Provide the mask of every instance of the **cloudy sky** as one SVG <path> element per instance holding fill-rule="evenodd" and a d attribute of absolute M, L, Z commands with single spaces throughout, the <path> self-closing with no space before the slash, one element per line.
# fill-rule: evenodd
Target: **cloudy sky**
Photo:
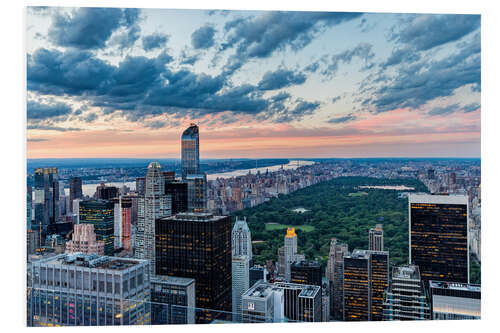
<path fill-rule="evenodd" d="M 201 158 L 276 157 L 480 157 L 481 68 L 480 15 L 434 15 L 308 12 L 212 11 L 194 10 L 30 7 L 27 11 L 27 158 L 69 157 L 180 157 L 180 132 L 192 122 L 200 124 Z"/>

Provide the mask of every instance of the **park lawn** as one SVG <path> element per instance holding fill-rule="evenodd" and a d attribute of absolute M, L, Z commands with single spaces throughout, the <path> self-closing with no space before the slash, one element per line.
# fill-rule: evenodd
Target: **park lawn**
<path fill-rule="evenodd" d="M 265 229 L 269 231 L 270 230 L 283 230 L 288 228 L 289 227 L 293 227 L 297 230 L 303 231 L 306 232 L 310 232 L 315 230 L 315 227 L 311 225 L 296 225 L 298 226 L 280 224 L 274 223 L 268 223 L 265 225 Z"/>

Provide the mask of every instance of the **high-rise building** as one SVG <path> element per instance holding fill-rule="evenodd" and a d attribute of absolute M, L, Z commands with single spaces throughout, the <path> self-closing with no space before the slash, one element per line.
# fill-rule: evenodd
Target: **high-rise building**
<path fill-rule="evenodd" d="M 244 255 L 248 256 L 250 261 L 252 261 L 252 248 L 251 233 L 246 221 L 246 216 L 243 220 L 239 220 L 238 216 L 232 230 L 232 256 L 239 256 Z"/>
<path fill-rule="evenodd" d="M 132 200 L 129 196 L 125 196 L 121 198 L 121 205 L 122 221 L 121 243 L 124 250 L 128 252 L 132 251 L 131 240 L 131 235 L 132 213 Z"/>
<path fill-rule="evenodd" d="M 184 181 L 165 181 L 165 194 L 170 195 L 172 202 L 172 215 L 179 213 L 188 212 L 188 183 Z"/>
<path fill-rule="evenodd" d="M 187 186 L 188 192 L 187 191 L 188 205 L 188 212 L 204 212 L 207 207 L 207 179 L 205 174 L 190 174 L 185 176 L 185 181 L 187 182 Z"/>
<path fill-rule="evenodd" d="M 297 244 L 297 235 L 295 232 L 295 228 L 287 228 L 287 233 L 284 238 L 284 259 L 285 263 L 284 272 L 284 276 L 285 280 L 289 282 L 291 277 L 291 264 L 295 262 L 301 261 L 305 259 L 305 256 L 296 252 L 298 251 Z"/>
<path fill-rule="evenodd" d="M 304 260 L 299 262 L 295 262 L 291 264 L 291 277 L 290 282 L 292 283 L 301 284 L 322 286 L 322 282 L 321 265 L 316 261 L 308 261 Z"/>
<path fill-rule="evenodd" d="M 229 216 L 215 216 L 209 213 L 182 213 L 173 216 L 157 219 L 155 228 L 156 236 L 156 274 L 192 278 L 196 279 L 196 303 L 198 308 L 209 309 L 197 313 L 197 323 L 206 323 L 218 318 L 230 320 L 224 311 L 229 315 L 232 309 L 231 302 L 232 281 L 231 276 L 232 267 L 231 260 L 231 221 Z"/>
<path fill-rule="evenodd" d="M 38 230 L 34 229 L 32 230 L 27 230 L 27 255 L 29 255 L 36 254 L 40 247 L 40 235 Z"/>
<path fill-rule="evenodd" d="M 27 186 L 27 209 L 27 218 L 26 222 L 27 230 L 31 230 L 32 228 L 32 206 L 33 202 L 32 197 L 32 193 L 33 191 L 31 186 Z"/>
<path fill-rule="evenodd" d="M 291 321 L 310 322 L 322 322 L 322 298 L 321 287 L 317 286 L 280 282 L 276 282 L 274 285 L 283 289 L 284 293 L 284 314 L 287 319 Z"/>
<path fill-rule="evenodd" d="M 35 261 L 28 264 L 27 326 L 86 326 L 131 325 L 150 325 L 150 287 L 148 261 L 141 260 L 74 253 L 76 254 L 62 254 Z"/>
<path fill-rule="evenodd" d="M 267 275 L 269 274 L 265 266 L 257 265 L 253 265 L 249 270 L 249 287 L 252 287 L 257 281 L 261 280 L 265 282 L 269 280 L 268 279 Z"/>
<path fill-rule="evenodd" d="M 108 200 L 116 198 L 118 198 L 119 194 L 119 188 L 117 187 L 112 186 L 108 186 L 103 183 L 102 183 L 96 187 L 95 199 L 100 200 Z"/>
<path fill-rule="evenodd" d="M 139 177 L 137 178 L 136 179 L 136 191 L 139 196 L 143 196 L 145 193 L 145 177 Z"/>
<path fill-rule="evenodd" d="M 352 254 L 344 257 L 344 321 L 378 321 L 383 320 L 383 312 L 384 292 L 388 285 L 388 272 L 389 256 L 388 252 L 384 251 L 354 250 Z"/>
<path fill-rule="evenodd" d="M 246 255 L 240 255 L 238 256 L 233 256 L 232 259 L 232 320 L 235 322 L 241 322 L 242 320 L 241 316 L 242 312 L 242 296 L 249 288 L 249 257 Z"/>
<path fill-rule="evenodd" d="M 435 281 L 431 280 L 429 283 L 429 289 L 431 308 L 431 319 L 436 320 L 448 320 L 471 319 L 481 319 L 481 287 L 480 285 L 443 281 Z"/>
<path fill-rule="evenodd" d="M 70 212 L 74 213 L 73 208 L 73 200 L 83 198 L 82 183 L 82 179 L 79 177 L 71 177 L 69 181 L 69 192 Z"/>
<path fill-rule="evenodd" d="M 155 253 L 155 220 L 164 217 L 171 215 L 171 196 L 165 194 L 165 183 L 163 174 L 159 163 L 155 162 L 151 162 L 148 167 L 145 183 L 145 195 L 139 198 L 138 207 L 138 219 L 136 240 L 135 257 L 141 259 L 146 259 L 151 261 L 150 269 L 153 276 L 156 272 L 155 263 L 156 258 Z"/>
<path fill-rule="evenodd" d="M 79 208 L 80 202 L 83 200 L 79 199 L 74 199 L 72 203 L 72 210 L 73 214 L 74 224 L 79 224 Z"/>
<path fill-rule="evenodd" d="M 425 284 L 430 280 L 434 280 L 467 283 L 469 282 L 469 258 L 468 223 L 468 197 L 464 195 L 443 195 L 409 194 L 409 252 L 410 264 L 419 266 L 421 277 Z"/>
<path fill-rule="evenodd" d="M 113 202 L 114 206 L 114 249 L 118 249 L 122 247 L 121 239 L 122 241 L 122 218 L 121 199 L 121 195 L 120 197 L 112 199 L 111 201 Z"/>
<path fill-rule="evenodd" d="M 104 255 L 104 241 L 98 241 L 95 233 L 93 224 L 80 224 L 78 225 L 74 225 L 74 230 L 72 236 L 72 240 L 66 242 L 66 253 L 75 253 L 79 252 L 87 254 L 91 254 Z"/>
<path fill-rule="evenodd" d="M 199 129 L 196 124 L 192 124 L 182 133 L 181 142 L 181 160 L 182 178 L 185 179 L 187 175 L 195 175 L 200 174 L 199 151 Z"/>
<path fill-rule="evenodd" d="M 320 290 L 322 290 L 322 298 L 321 296 L 322 304 L 322 317 L 321 321 L 324 322 L 329 322 L 330 320 L 330 312 L 331 314 L 330 305 L 330 296 L 329 289 L 328 287 L 324 287 Z"/>
<path fill-rule="evenodd" d="M 384 320 L 388 321 L 399 320 L 397 321 L 412 320 L 425 320 L 430 319 L 430 309 L 425 290 L 420 275 L 418 266 L 412 265 L 406 265 L 399 267 L 394 267 L 390 284 L 386 294 L 384 305 Z"/>
<path fill-rule="evenodd" d="M 274 322 L 283 322 L 285 318 L 284 313 L 284 290 L 281 288 L 271 283 L 260 281 L 245 292 L 242 296 L 242 322 L 247 323 Z"/>
<path fill-rule="evenodd" d="M 80 224 L 93 224 L 97 241 L 104 241 L 104 255 L 113 255 L 114 251 L 114 205 L 111 201 L 97 200 L 86 200 L 80 202 L 79 209 L 79 216 Z"/>
<path fill-rule="evenodd" d="M 47 227 L 52 224 L 55 224 L 59 216 L 58 206 L 59 194 L 58 173 L 57 168 L 35 168 L 34 178 L 35 194 L 34 206 L 35 216 L 33 228 L 41 229 L 43 240 L 47 234 Z"/>
<path fill-rule="evenodd" d="M 178 324 L 195 324 L 195 313 L 196 309 L 195 296 L 195 280 L 190 278 L 163 276 L 156 275 L 151 278 L 151 321 L 153 325 Z"/>
<path fill-rule="evenodd" d="M 377 224 L 375 228 L 371 228 L 369 231 L 369 250 L 376 251 L 383 251 L 384 246 L 383 235 L 383 225 L 381 224 Z"/>
<path fill-rule="evenodd" d="M 330 244 L 330 248 L 326 271 L 326 277 L 329 281 L 330 293 L 330 312 L 334 319 L 339 321 L 343 320 L 343 315 L 344 301 L 343 297 L 344 273 L 343 267 L 344 263 L 344 258 L 348 253 L 348 245 L 339 241 L 335 238 L 332 238 Z"/>

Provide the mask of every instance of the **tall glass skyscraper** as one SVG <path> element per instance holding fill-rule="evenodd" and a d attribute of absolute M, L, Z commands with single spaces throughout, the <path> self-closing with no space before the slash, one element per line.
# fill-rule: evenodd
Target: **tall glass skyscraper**
<path fill-rule="evenodd" d="M 444 195 L 410 194 L 409 199 L 409 242 L 410 264 L 419 266 L 422 280 L 427 288 L 427 281 L 432 280 L 467 283 L 469 282 L 468 220 L 468 197 L 464 195 Z"/>
<path fill-rule="evenodd" d="M 195 124 L 191 124 L 183 133 L 181 139 L 181 158 L 182 178 L 185 179 L 187 175 L 194 174 L 200 174 L 199 155 L 199 127 Z"/>
<path fill-rule="evenodd" d="M 113 202 L 102 200 L 87 200 L 80 202 L 79 211 L 79 216 L 80 224 L 93 224 L 96 235 L 98 241 L 104 241 L 104 255 L 113 255 L 114 251 L 114 206 Z"/>
<path fill-rule="evenodd" d="M 35 199 L 34 203 L 35 213 L 35 222 L 32 228 L 40 228 L 41 225 L 43 237 L 44 238 L 49 224 L 55 224 L 59 215 L 58 203 L 59 195 L 58 170 L 55 168 L 39 168 L 35 169 L 34 181 L 35 189 Z"/>

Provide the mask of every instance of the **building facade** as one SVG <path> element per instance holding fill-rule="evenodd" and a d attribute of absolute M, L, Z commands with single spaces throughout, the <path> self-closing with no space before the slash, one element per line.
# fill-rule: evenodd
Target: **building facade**
<path fill-rule="evenodd" d="M 283 289 L 284 295 L 284 315 L 289 321 L 310 322 L 322 322 L 322 298 L 321 287 L 317 286 L 281 282 L 277 282 L 273 285 Z"/>
<path fill-rule="evenodd" d="M 247 256 L 251 262 L 253 258 L 252 255 L 252 248 L 251 233 L 249 229 L 245 217 L 242 221 L 237 218 L 232 230 L 231 246 L 232 244 L 232 256 Z"/>
<path fill-rule="evenodd" d="M 34 175 L 34 186 L 35 190 L 34 207 L 35 216 L 34 219 L 34 224 L 31 228 L 38 228 L 42 234 L 42 238 L 46 237 L 48 225 L 55 224 L 59 216 L 58 202 L 59 198 L 59 191 L 58 172 L 57 168 L 36 168 Z"/>
<path fill-rule="evenodd" d="M 104 254 L 109 256 L 114 254 L 114 206 L 113 202 L 101 200 L 87 200 L 79 202 L 79 218 L 80 224 L 93 224 L 97 241 L 102 241 L 104 244 Z"/>
<path fill-rule="evenodd" d="M 409 194 L 409 250 L 410 264 L 419 266 L 421 276 L 425 283 L 430 280 L 434 280 L 467 283 L 469 282 L 469 258 L 468 223 L 468 197 L 464 195 L 443 195 Z"/>
<path fill-rule="evenodd" d="M 150 325 L 150 298 L 149 263 L 144 260 L 130 259 L 75 253 L 77 254 L 63 254 L 41 259 L 28 264 L 28 282 L 27 325 L 36 327 L 43 326 L 86 326 L 131 325 Z"/>
<path fill-rule="evenodd" d="M 194 324 L 196 307 L 195 298 L 195 280 L 188 278 L 155 275 L 151 279 L 151 321 L 153 325 L 178 324 Z"/>
<path fill-rule="evenodd" d="M 249 274 L 250 266 L 249 262 L 250 260 L 248 256 L 244 255 L 237 256 L 233 256 L 232 259 L 232 318 L 233 322 L 242 322 L 242 296 L 249 288 Z"/>
<path fill-rule="evenodd" d="M 348 255 L 348 245 L 339 241 L 335 238 L 332 238 L 330 244 L 330 248 L 327 266 L 325 271 L 326 277 L 329 281 L 330 293 L 330 310 L 331 314 L 335 320 L 343 320 L 344 296 L 343 290 L 344 284 L 344 272 L 343 268 L 344 264 L 344 256 Z"/>
<path fill-rule="evenodd" d="M 199 151 L 199 128 L 196 124 L 192 124 L 182 133 L 181 140 L 181 160 L 182 178 L 185 179 L 187 175 L 193 175 L 200 174 Z"/>
<path fill-rule="evenodd" d="M 377 224 L 375 228 L 371 228 L 369 231 L 369 250 L 376 251 L 383 251 L 384 249 L 383 227 L 383 225 L 381 224 Z"/>
<path fill-rule="evenodd" d="M 69 181 L 69 194 L 70 212 L 74 213 L 73 208 L 73 200 L 83 198 L 82 183 L 82 179 L 79 177 L 71 177 Z"/>
<path fill-rule="evenodd" d="M 231 301 L 232 281 L 231 274 L 232 270 L 231 251 L 231 221 L 229 216 L 215 216 L 209 213 L 184 213 L 156 220 L 156 275 L 162 275 L 175 276 L 196 279 L 196 303 L 198 308 L 208 309 L 197 313 L 197 323 L 206 323 L 216 319 L 224 319 L 231 320 L 230 315 L 232 308 Z"/>
<path fill-rule="evenodd" d="M 399 267 L 394 267 L 390 284 L 386 296 L 384 304 L 384 320 L 389 321 L 422 320 L 426 320 L 430 319 L 430 308 L 427 296 L 420 274 L 418 266 L 412 265 L 406 265 Z"/>
<path fill-rule="evenodd" d="M 245 323 L 280 322 L 285 321 L 284 308 L 285 301 L 283 288 L 277 286 L 271 283 L 260 281 L 245 292 L 242 296 L 242 321 Z"/>
<path fill-rule="evenodd" d="M 450 320 L 473 319 L 481 319 L 481 285 L 476 285 L 463 283 L 443 281 L 435 281 L 431 280 L 429 283 L 429 288 L 431 308 L 431 318 L 434 320 Z"/>
<path fill-rule="evenodd" d="M 74 225 L 74 228 L 72 236 L 72 240 L 66 242 L 66 253 L 76 253 L 80 252 L 86 254 L 91 254 L 104 255 L 104 241 L 98 241 L 95 233 L 93 224 L 80 224 L 78 225 Z"/>
<path fill-rule="evenodd" d="M 322 286 L 322 282 L 321 265 L 316 261 L 310 261 L 302 260 L 304 261 L 296 262 L 291 264 L 291 277 L 290 281 L 291 283 L 311 285 Z"/>
<path fill-rule="evenodd" d="M 188 174 L 185 178 L 187 185 L 188 212 L 202 212 L 206 211 L 207 205 L 207 178 L 205 174 Z"/>

